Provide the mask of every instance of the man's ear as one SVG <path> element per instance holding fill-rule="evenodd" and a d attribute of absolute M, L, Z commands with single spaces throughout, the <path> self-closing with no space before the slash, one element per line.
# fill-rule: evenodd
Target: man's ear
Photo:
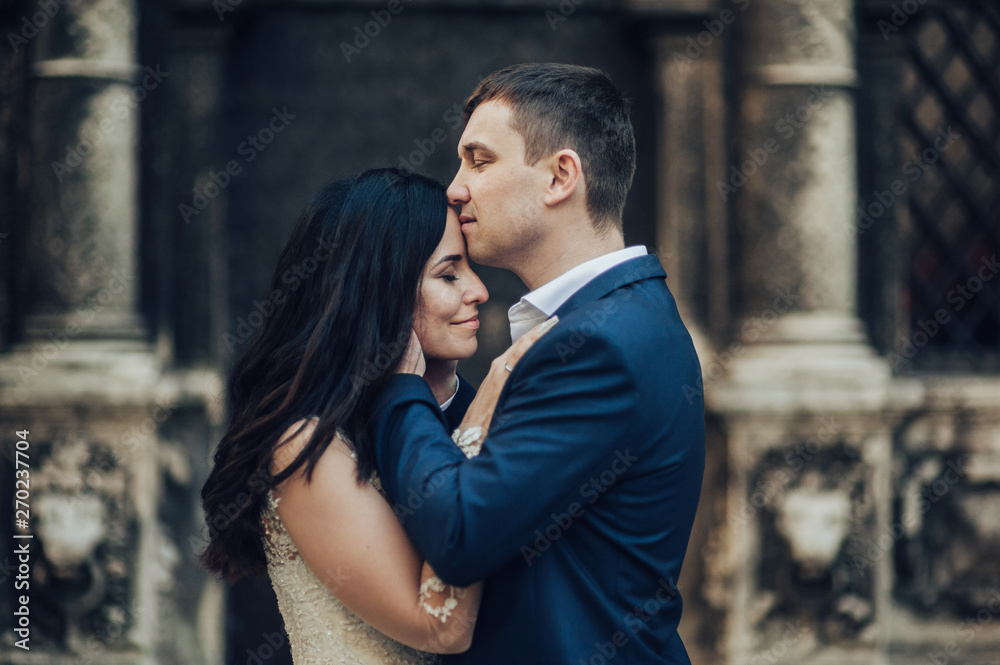
<path fill-rule="evenodd" d="M 544 199 L 545 205 L 552 206 L 570 198 L 580 187 L 582 193 L 583 181 L 582 164 L 579 155 L 572 149 L 563 149 L 548 157 L 548 162 L 550 181 Z"/>

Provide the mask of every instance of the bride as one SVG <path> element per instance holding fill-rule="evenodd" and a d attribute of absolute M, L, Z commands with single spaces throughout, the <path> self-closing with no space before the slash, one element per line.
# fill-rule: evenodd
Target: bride
<path fill-rule="evenodd" d="M 470 268 L 457 216 L 448 206 L 443 185 L 427 178 L 398 170 L 374 170 L 326 185 L 302 214 L 278 262 L 268 294 L 275 307 L 262 324 L 229 379 L 231 422 L 215 453 L 214 467 L 201 493 L 210 542 L 201 559 L 206 567 L 232 582 L 250 573 L 270 575 L 297 665 L 336 663 L 435 663 L 437 653 L 458 653 L 470 647 L 482 583 L 462 589 L 445 585 L 411 545 L 397 517 L 420 506 L 389 506 L 375 471 L 370 425 L 375 399 L 393 372 L 425 363 L 424 376 L 443 410 L 441 424 L 463 422 L 453 435 L 468 456 L 477 453 L 508 370 L 548 327 L 537 327 L 496 360 L 470 406 L 471 389 L 456 376 L 457 360 L 470 357 L 477 350 L 478 306 L 489 298 L 484 285 Z"/>

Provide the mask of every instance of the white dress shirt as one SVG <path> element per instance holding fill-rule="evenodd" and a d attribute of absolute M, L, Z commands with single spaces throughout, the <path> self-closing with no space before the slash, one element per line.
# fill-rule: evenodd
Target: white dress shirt
<path fill-rule="evenodd" d="M 451 404 L 457 395 L 460 381 L 456 374 L 456 388 L 454 393 L 440 405 L 440 409 L 443 411 L 447 409 Z"/>
<path fill-rule="evenodd" d="M 648 254 L 646 247 L 639 245 L 612 252 L 595 258 L 578 265 L 540 287 L 522 297 L 519 302 L 510 307 L 508 314 L 511 330 L 512 342 L 552 315 L 574 294 L 587 283 L 602 273 L 628 260 Z"/>

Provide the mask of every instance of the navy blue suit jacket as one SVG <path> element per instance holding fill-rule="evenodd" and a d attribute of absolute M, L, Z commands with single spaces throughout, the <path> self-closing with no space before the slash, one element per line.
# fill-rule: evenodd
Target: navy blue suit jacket
<path fill-rule="evenodd" d="M 485 579 L 482 603 L 470 651 L 445 659 L 452 664 L 579 665 L 612 660 L 619 665 L 690 662 L 676 630 L 683 606 L 676 585 L 697 506 L 704 467 L 704 404 L 682 388 L 699 386 L 700 366 L 656 256 L 648 255 L 621 263 L 588 282 L 557 311 L 561 321 L 528 351 L 514 369 L 500 397 L 488 437 L 479 456 L 467 460 L 445 432 L 445 422 L 425 381 L 414 375 L 397 375 L 381 398 L 379 416 L 373 426 L 381 481 L 414 544 L 444 581 L 461 587 Z"/>

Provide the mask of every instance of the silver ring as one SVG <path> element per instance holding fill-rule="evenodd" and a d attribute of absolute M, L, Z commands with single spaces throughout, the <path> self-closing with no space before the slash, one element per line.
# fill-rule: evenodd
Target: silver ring
<path fill-rule="evenodd" d="M 513 368 L 511 367 L 509 363 L 505 363 L 504 367 L 508 372 L 512 372 Z"/>

